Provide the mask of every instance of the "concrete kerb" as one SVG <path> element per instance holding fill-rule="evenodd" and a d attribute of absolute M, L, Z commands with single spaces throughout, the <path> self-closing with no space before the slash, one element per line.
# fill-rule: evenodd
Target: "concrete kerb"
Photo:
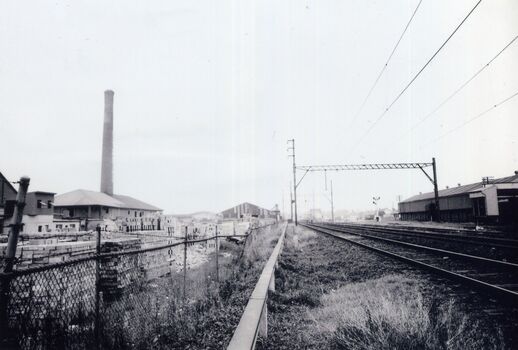
<path fill-rule="evenodd" d="M 275 269 L 277 266 L 277 261 L 282 249 L 288 224 L 286 224 L 280 237 L 270 257 L 264 267 L 257 283 L 253 291 L 238 325 L 226 350 L 235 350 L 254 349 L 258 335 L 265 337 L 267 336 L 267 303 L 268 291 L 275 291 Z"/>

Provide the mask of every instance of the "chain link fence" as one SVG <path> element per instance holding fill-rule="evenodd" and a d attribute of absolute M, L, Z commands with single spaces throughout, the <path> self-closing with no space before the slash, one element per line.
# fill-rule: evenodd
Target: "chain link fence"
<path fill-rule="evenodd" d="M 153 333 L 160 328 L 157 324 L 160 315 L 168 311 L 163 309 L 172 304 L 163 302 L 170 298 L 185 298 L 185 294 L 194 293 L 201 288 L 194 283 L 190 283 L 191 290 L 185 286 L 189 283 L 185 268 L 186 254 L 196 245 L 207 245 L 209 241 L 239 236 L 245 239 L 260 226 L 242 235 L 216 236 L 203 239 L 187 240 L 140 250 L 139 239 L 119 240 L 104 242 L 100 252 L 92 256 L 67 261 L 60 263 L 0 273 L 1 298 L 0 305 L 0 348 L 43 349 L 106 349 L 129 348 L 146 338 L 149 345 L 160 335 Z"/>

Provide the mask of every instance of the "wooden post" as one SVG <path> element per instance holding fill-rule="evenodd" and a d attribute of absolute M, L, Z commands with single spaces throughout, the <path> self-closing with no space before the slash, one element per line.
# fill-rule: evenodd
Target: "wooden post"
<path fill-rule="evenodd" d="M 96 348 L 99 349 L 101 348 L 100 333 L 100 264 L 101 242 L 101 226 L 98 224 L 96 227 L 97 236 L 96 239 L 96 273 L 95 278 L 96 276 L 95 286 L 96 290 L 95 301 L 95 318 L 94 331 L 96 344 Z"/>
<path fill-rule="evenodd" d="M 5 258 L 5 265 L 4 272 L 11 272 L 13 268 L 18 240 L 20 230 L 22 223 L 24 207 L 25 207 L 25 199 L 30 182 L 30 178 L 26 177 L 21 177 L 19 181 L 19 190 L 16 199 L 16 203 L 13 214 L 11 227 L 11 231 L 9 235 Z"/>
<path fill-rule="evenodd" d="M 219 251 L 218 232 L 217 225 L 215 225 L 215 240 L 216 248 L 215 246 L 216 256 L 216 281 L 219 289 Z"/>
<path fill-rule="evenodd" d="M 184 258 L 183 267 L 184 271 L 183 278 L 183 296 L 184 302 L 186 299 L 186 287 L 187 267 L 187 249 L 188 231 L 188 227 L 186 224 L 185 231 L 184 250 Z"/>
<path fill-rule="evenodd" d="M 8 238 L 8 242 L 5 259 L 5 266 L 0 281 L 0 348 L 17 348 L 16 340 L 9 331 L 8 309 L 10 293 L 11 273 L 13 269 L 16 256 L 16 251 L 20 229 L 22 225 L 23 213 L 25 205 L 25 200 L 28 187 L 31 179 L 27 177 L 21 177 L 19 181 L 19 188 L 16 199 L 16 205 L 13 214 L 11 227 L 11 231 Z"/>

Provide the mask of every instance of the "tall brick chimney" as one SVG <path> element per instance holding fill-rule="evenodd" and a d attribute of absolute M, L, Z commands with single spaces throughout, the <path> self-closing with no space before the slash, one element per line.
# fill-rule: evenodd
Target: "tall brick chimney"
<path fill-rule="evenodd" d="M 111 90 L 105 90 L 104 95 L 105 104 L 104 111 L 103 145 L 102 152 L 101 183 L 101 192 L 105 193 L 109 195 L 113 195 L 113 104 L 114 92 Z"/>

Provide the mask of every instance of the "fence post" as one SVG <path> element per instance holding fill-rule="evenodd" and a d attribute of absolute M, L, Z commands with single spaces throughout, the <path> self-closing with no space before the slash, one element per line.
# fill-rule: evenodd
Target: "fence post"
<path fill-rule="evenodd" d="M 95 318 L 94 329 L 96 348 L 99 349 L 101 348 L 100 333 L 100 264 L 101 242 L 101 228 L 99 224 L 96 227 L 97 236 L 96 239 L 96 273 L 95 278 L 96 276 L 95 285 L 96 290 L 95 299 Z"/>
<path fill-rule="evenodd" d="M 6 348 L 15 347 L 15 336 L 9 332 L 9 311 L 8 311 L 10 295 L 10 287 L 12 272 L 14 266 L 19 233 L 22 225 L 23 213 L 25 205 L 25 198 L 29 186 L 30 180 L 28 177 L 21 177 L 19 181 L 19 188 L 16 199 L 16 203 L 12 218 L 12 228 L 8 238 L 5 260 L 5 265 L 0 278 L 0 348 Z"/>
<path fill-rule="evenodd" d="M 187 266 L 187 249 L 188 231 L 188 227 L 186 224 L 185 231 L 184 250 L 184 262 L 183 267 L 184 271 L 183 278 L 183 296 L 184 302 L 186 299 L 186 286 Z"/>
<path fill-rule="evenodd" d="M 219 251 L 218 232 L 217 223 L 215 226 L 215 240 L 216 248 L 215 246 L 216 256 L 216 281 L 219 289 Z"/>

